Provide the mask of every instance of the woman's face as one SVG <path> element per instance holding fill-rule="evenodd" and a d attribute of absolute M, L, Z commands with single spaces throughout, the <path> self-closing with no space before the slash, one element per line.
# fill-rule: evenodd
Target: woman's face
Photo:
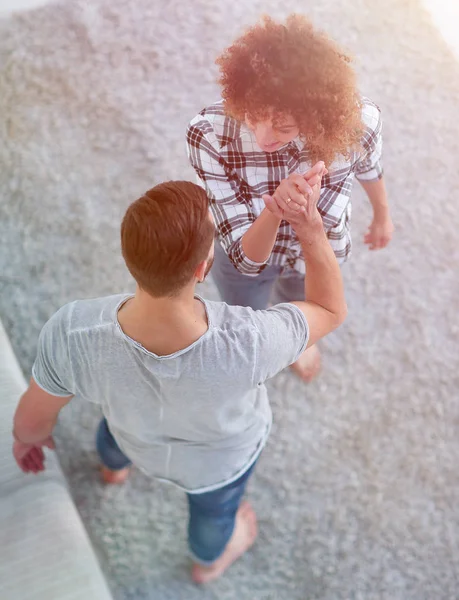
<path fill-rule="evenodd" d="M 255 136 L 257 143 L 264 152 L 273 152 L 277 150 L 294 139 L 299 135 L 299 129 L 294 119 L 289 115 L 282 115 L 274 120 L 272 116 L 263 121 L 253 122 L 246 116 L 245 121 L 246 125 L 251 129 Z"/>

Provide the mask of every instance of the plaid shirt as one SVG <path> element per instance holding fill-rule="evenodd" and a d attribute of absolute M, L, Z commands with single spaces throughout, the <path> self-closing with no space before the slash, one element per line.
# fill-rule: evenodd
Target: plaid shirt
<path fill-rule="evenodd" d="M 222 100 L 199 112 L 190 123 L 187 132 L 187 146 L 189 159 L 197 174 L 198 182 L 206 189 L 222 246 L 235 266 L 240 272 L 250 276 L 257 276 L 267 264 L 281 266 L 285 274 L 292 270 L 304 275 L 305 266 L 299 241 L 291 226 L 285 221 L 281 222 L 272 254 L 263 264 L 250 260 L 243 252 L 241 239 L 265 207 L 262 194 L 272 195 L 281 181 L 293 173 L 305 174 L 311 166 L 306 149 L 299 136 L 275 152 L 267 153 L 261 151 L 251 130 L 244 124 L 225 115 Z M 365 128 L 360 153 L 354 152 L 349 161 L 342 157 L 329 167 L 329 173 L 323 179 L 318 207 L 331 245 L 339 262 L 344 262 L 351 253 L 350 223 L 351 209 L 350 199 L 354 177 L 364 181 L 381 179 L 383 171 L 380 162 L 382 147 L 380 109 L 368 99 L 364 98 L 362 115 Z"/>

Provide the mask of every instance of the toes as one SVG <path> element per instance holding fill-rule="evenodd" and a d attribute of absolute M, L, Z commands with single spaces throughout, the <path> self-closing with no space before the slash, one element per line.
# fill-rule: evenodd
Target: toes
<path fill-rule="evenodd" d="M 198 584 L 202 584 L 206 583 L 207 579 L 206 574 L 202 567 L 198 565 L 193 565 L 191 576 L 193 581 Z"/>
<path fill-rule="evenodd" d="M 102 466 L 101 472 L 101 476 L 104 483 L 111 484 L 123 484 L 126 480 L 129 474 L 130 470 L 129 468 L 124 469 L 117 471 L 113 471 L 106 468 Z"/>
<path fill-rule="evenodd" d="M 198 564 L 194 564 L 192 568 L 191 576 L 193 581 L 198 584 L 205 584 L 210 582 L 220 577 L 230 565 L 222 569 L 218 567 L 205 567 Z"/>

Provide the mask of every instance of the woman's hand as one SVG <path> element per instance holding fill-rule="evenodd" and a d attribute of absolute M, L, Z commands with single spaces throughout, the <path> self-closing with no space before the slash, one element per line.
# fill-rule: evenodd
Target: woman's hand
<path fill-rule="evenodd" d="M 293 222 L 303 213 L 308 210 L 308 204 L 316 205 L 320 195 L 322 177 L 329 172 L 320 160 L 314 167 L 304 175 L 292 174 L 287 179 L 283 180 L 276 190 L 273 196 L 264 195 L 263 199 L 268 210 L 278 218 Z M 292 193 L 292 185 L 295 189 Z"/>

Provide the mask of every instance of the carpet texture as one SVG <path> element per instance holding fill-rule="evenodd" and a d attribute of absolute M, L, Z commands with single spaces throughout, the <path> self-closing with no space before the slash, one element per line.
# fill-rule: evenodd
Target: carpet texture
<path fill-rule="evenodd" d="M 106 489 L 99 484 L 93 438 L 98 416 L 96 408 L 75 401 L 63 412 L 56 435 L 59 454 L 76 502 L 118 599 L 318 600 L 357 599 L 437 600 L 459 598 L 459 456 L 458 281 L 459 257 L 457 239 L 459 65 L 419 4 L 413 0 L 304 1 L 240 0 L 225 3 L 136 0 L 68 0 L 0 21 L 0 312 L 25 373 L 29 375 L 40 327 L 60 305 L 75 298 L 92 297 L 133 289 L 119 254 L 118 224 L 127 205 L 149 187 L 165 179 L 194 177 L 186 161 L 184 132 L 188 119 L 218 96 L 214 57 L 264 11 L 279 18 L 295 10 L 305 13 L 355 54 L 362 90 L 382 107 L 385 123 L 385 170 L 397 232 L 388 250 L 371 254 L 361 242 L 372 213 L 361 191 L 356 188 L 353 201 L 354 256 L 344 270 L 350 315 L 345 325 L 323 343 L 324 372 L 316 382 L 306 387 L 286 371 L 269 384 L 276 424 L 249 490 L 260 519 L 258 544 L 220 581 L 201 590 L 189 582 L 185 532 L 186 501 L 180 492 L 134 473 L 125 487 Z M 203 287 L 207 297 L 217 297 L 211 281 Z"/>

